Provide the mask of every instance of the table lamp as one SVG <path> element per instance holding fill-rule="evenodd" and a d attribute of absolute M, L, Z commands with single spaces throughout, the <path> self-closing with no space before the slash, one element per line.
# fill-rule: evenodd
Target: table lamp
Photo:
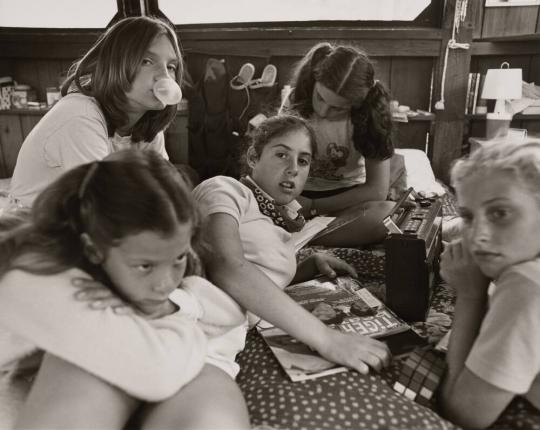
<path fill-rule="evenodd" d="M 486 134 L 487 139 L 503 138 L 508 134 L 508 130 L 513 114 L 506 110 L 506 99 L 520 99 L 522 96 L 522 69 L 509 67 L 509 63 L 503 62 L 499 69 L 490 69 L 487 71 L 482 91 L 481 98 L 486 99 L 496 99 L 494 111 L 487 114 L 486 119 L 487 121 Z"/>

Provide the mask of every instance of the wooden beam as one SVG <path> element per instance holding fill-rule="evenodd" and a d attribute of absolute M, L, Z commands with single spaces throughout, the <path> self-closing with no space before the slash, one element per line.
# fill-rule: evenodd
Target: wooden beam
<path fill-rule="evenodd" d="M 508 40 L 504 42 L 488 41 L 473 41 L 472 50 L 471 54 L 475 56 L 489 56 L 512 55 L 533 55 L 540 54 L 540 34 L 537 34 L 529 36 L 511 37 L 498 40 Z"/>
<path fill-rule="evenodd" d="M 432 154 L 432 164 L 436 177 L 444 182 L 449 184 L 449 169 L 453 161 L 461 156 L 464 125 L 464 111 L 467 81 L 470 69 L 471 51 L 460 49 L 450 49 L 446 66 L 445 87 L 444 95 L 445 103 L 444 110 L 434 110 L 436 117 L 434 128 L 433 146 L 429 149 Z M 448 40 L 451 38 L 456 4 L 458 0 L 449 0 L 446 4 L 443 26 L 445 33 L 441 46 L 440 56 L 437 62 L 435 73 L 433 105 L 440 99 L 441 81 L 445 64 L 445 53 Z M 472 43 L 474 21 L 478 13 L 477 8 L 481 7 L 481 2 L 477 1 L 467 2 L 467 16 L 465 21 L 461 24 L 459 32 L 456 38 L 459 43 Z"/>
<path fill-rule="evenodd" d="M 267 39 L 271 40 L 282 39 L 288 40 L 301 39 L 385 39 L 392 39 L 396 40 L 403 39 L 441 40 L 443 32 L 439 29 L 427 28 L 414 28 L 392 27 L 368 28 L 330 26 L 318 27 L 301 27 L 291 26 L 269 27 L 246 27 L 224 28 L 203 27 L 191 28 L 184 26 L 177 26 L 177 31 L 182 40 L 234 40 Z"/>
<path fill-rule="evenodd" d="M 269 40 L 180 40 L 185 54 L 194 53 L 202 53 L 210 55 L 222 55 L 253 56 L 267 57 L 272 56 L 302 56 L 318 41 L 313 39 Z M 415 57 L 438 57 L 440 49 L 440 41 L 426 40 L 414 40 L 366 39 L 325 39 L 319 40 L 347 44 L 358 44 L 372 57 L 390 57 L 394 56 Z"/>

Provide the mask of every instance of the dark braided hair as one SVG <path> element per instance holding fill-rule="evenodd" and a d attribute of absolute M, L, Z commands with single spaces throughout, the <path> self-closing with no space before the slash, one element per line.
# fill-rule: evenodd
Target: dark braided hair
<path fill-rule="evenodd" d="M 373 63 L 364 52 L 352 46 L 335 46 L 326 42 L 315 45 L 296 66 L 291 85 L 294 89 L 291 95 L 291 107 L 307 118 L 314 114 L 312 100 L 315 83 L 318 82 L 337 94 L 349 100 L 352 104 L 351 113 L 351 120 L 354 126 L 353 137 L 354 147 L 367 158 L 387 159 L 391 157 L 394 151 L 393 140 L 393 127 L 389 104 L 390 96 L 388 92 L 382 84 L 374 79 L 374 70 Z"/>

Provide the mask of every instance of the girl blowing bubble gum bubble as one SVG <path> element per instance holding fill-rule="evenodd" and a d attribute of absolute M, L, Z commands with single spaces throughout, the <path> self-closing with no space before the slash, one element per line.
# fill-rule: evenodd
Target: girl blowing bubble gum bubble
<path fill-rule="evenodd" d="M 163 130 L 175 119 L 181 95 L 180 87 L 183 77 L 183 65 L 175 30 L 164 21 L 154 17 L 130 17 L 117 22 L 107 30 L 81 59 L 73 64 L 62 87 L 62 98 L 40 121 L 24 141 L 18 156 L 11 185 L 10 196 L 13 204 L 30 207 L 39 192 L 60 175 L 71 168 L 89 162 L 102 159 L 110 153 L 129 148 L 156 151 L 168 160 Z"/>
<path fill-rule="evenodd" d="M 448 371 L 441 388 L 440 401 L 447 417 L 465 428 L 484 428 L 490 426 L 516 396 L 522 396 L 536 408 L 540 410 L 540 342 L 538 336 L 540 325 L 540 244 L 538 233 L 540 229 L 540 144 L 501 142 L 483 147 L 473 152 L 468 159 L 459 160 L 452 169 L 452 183 L 456 190 L 459 210 L 462 220 L 460 238 L 446 245 L 442 254 L 441 275 L 456 291 L 457 297 L 454 319 L 447 357 Z"/>
<path fill-rule="evenodd" d="M 182 97 L 182 93 L 180 88 L 174 80 L 165 78 L 159 80 L 154 84 L 153 91 L 156 97 L 165 105 L 176 105 L 181 101 Z"/>
<path fill-rule="evenodd" d="M 65 173 L 38 196 L 29 217 L 13 221 L 0 218 L 0 328 L 10 330 L 12 337 L 0 336 L 4 340 L 19 336 L 25 342 L 0 345 L 0 369 L 18 369 L 40 351 L 45 353 L 36 379 L 16 424 L 21 428 L 124 428 L 137 409 L 137 422 L 143 428 L 250 428 L 243 396 L 233 380 L 239 369 L 233 358 L 243 347 L 245 334 L 245 314 L 231 298 L 203 278 L 189 275 L 192 251 L 198 240 L 199 218 L 189 188 L 173 165 L 156 153 L 131 150 L 114 153 L 102 161 L 81 165 Z M 115 294 L 127 307 L 121 315 L 109 307 L 93 309 L 73 296 L 92 297 L 97 292 L 105 298 Z M 71 282 L 88 278 L 79 293 Z"/>

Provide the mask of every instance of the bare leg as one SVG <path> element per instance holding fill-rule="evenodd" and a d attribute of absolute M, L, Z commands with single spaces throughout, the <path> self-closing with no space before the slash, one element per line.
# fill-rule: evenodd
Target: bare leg
<path fill-rule="evenodd" d="M 74 365 L 50 354 L 45 354 L 43 362 L 27 399 L 18 418 L 16 428 L 25 429 L 41 429 L 48 428 L 53 429 L 96 428 L 121 429 L 139 403 L 120 390 Z"/>
<path fill-rule="evenodd" d="M 241 430 L 250 428 L 248 412 L 242 393 L 234 380 L 222 370 L 212 365 L 207 364 L 196 378 L 172 397 L 160 403 L 147 405 L 143 413 L 141 428 L 156 429 L 203 429 L 208 430 L 221 429 Z"/>
<path fill-rule="evenodd" d="M 376 201 L 374 202 L 367 202 L 358 207 L 358 217 L 350 223 L 326 235 L 311 241 L 309 245 L 321 245 L 331 247 L 355 247 L 382 241 L 387 236 L 387 230 L 382 221 L 390 212 L 395 205 L 395 202 L 389 201 Z M 339 217 L 339 213 L 330 215 Z"/>

